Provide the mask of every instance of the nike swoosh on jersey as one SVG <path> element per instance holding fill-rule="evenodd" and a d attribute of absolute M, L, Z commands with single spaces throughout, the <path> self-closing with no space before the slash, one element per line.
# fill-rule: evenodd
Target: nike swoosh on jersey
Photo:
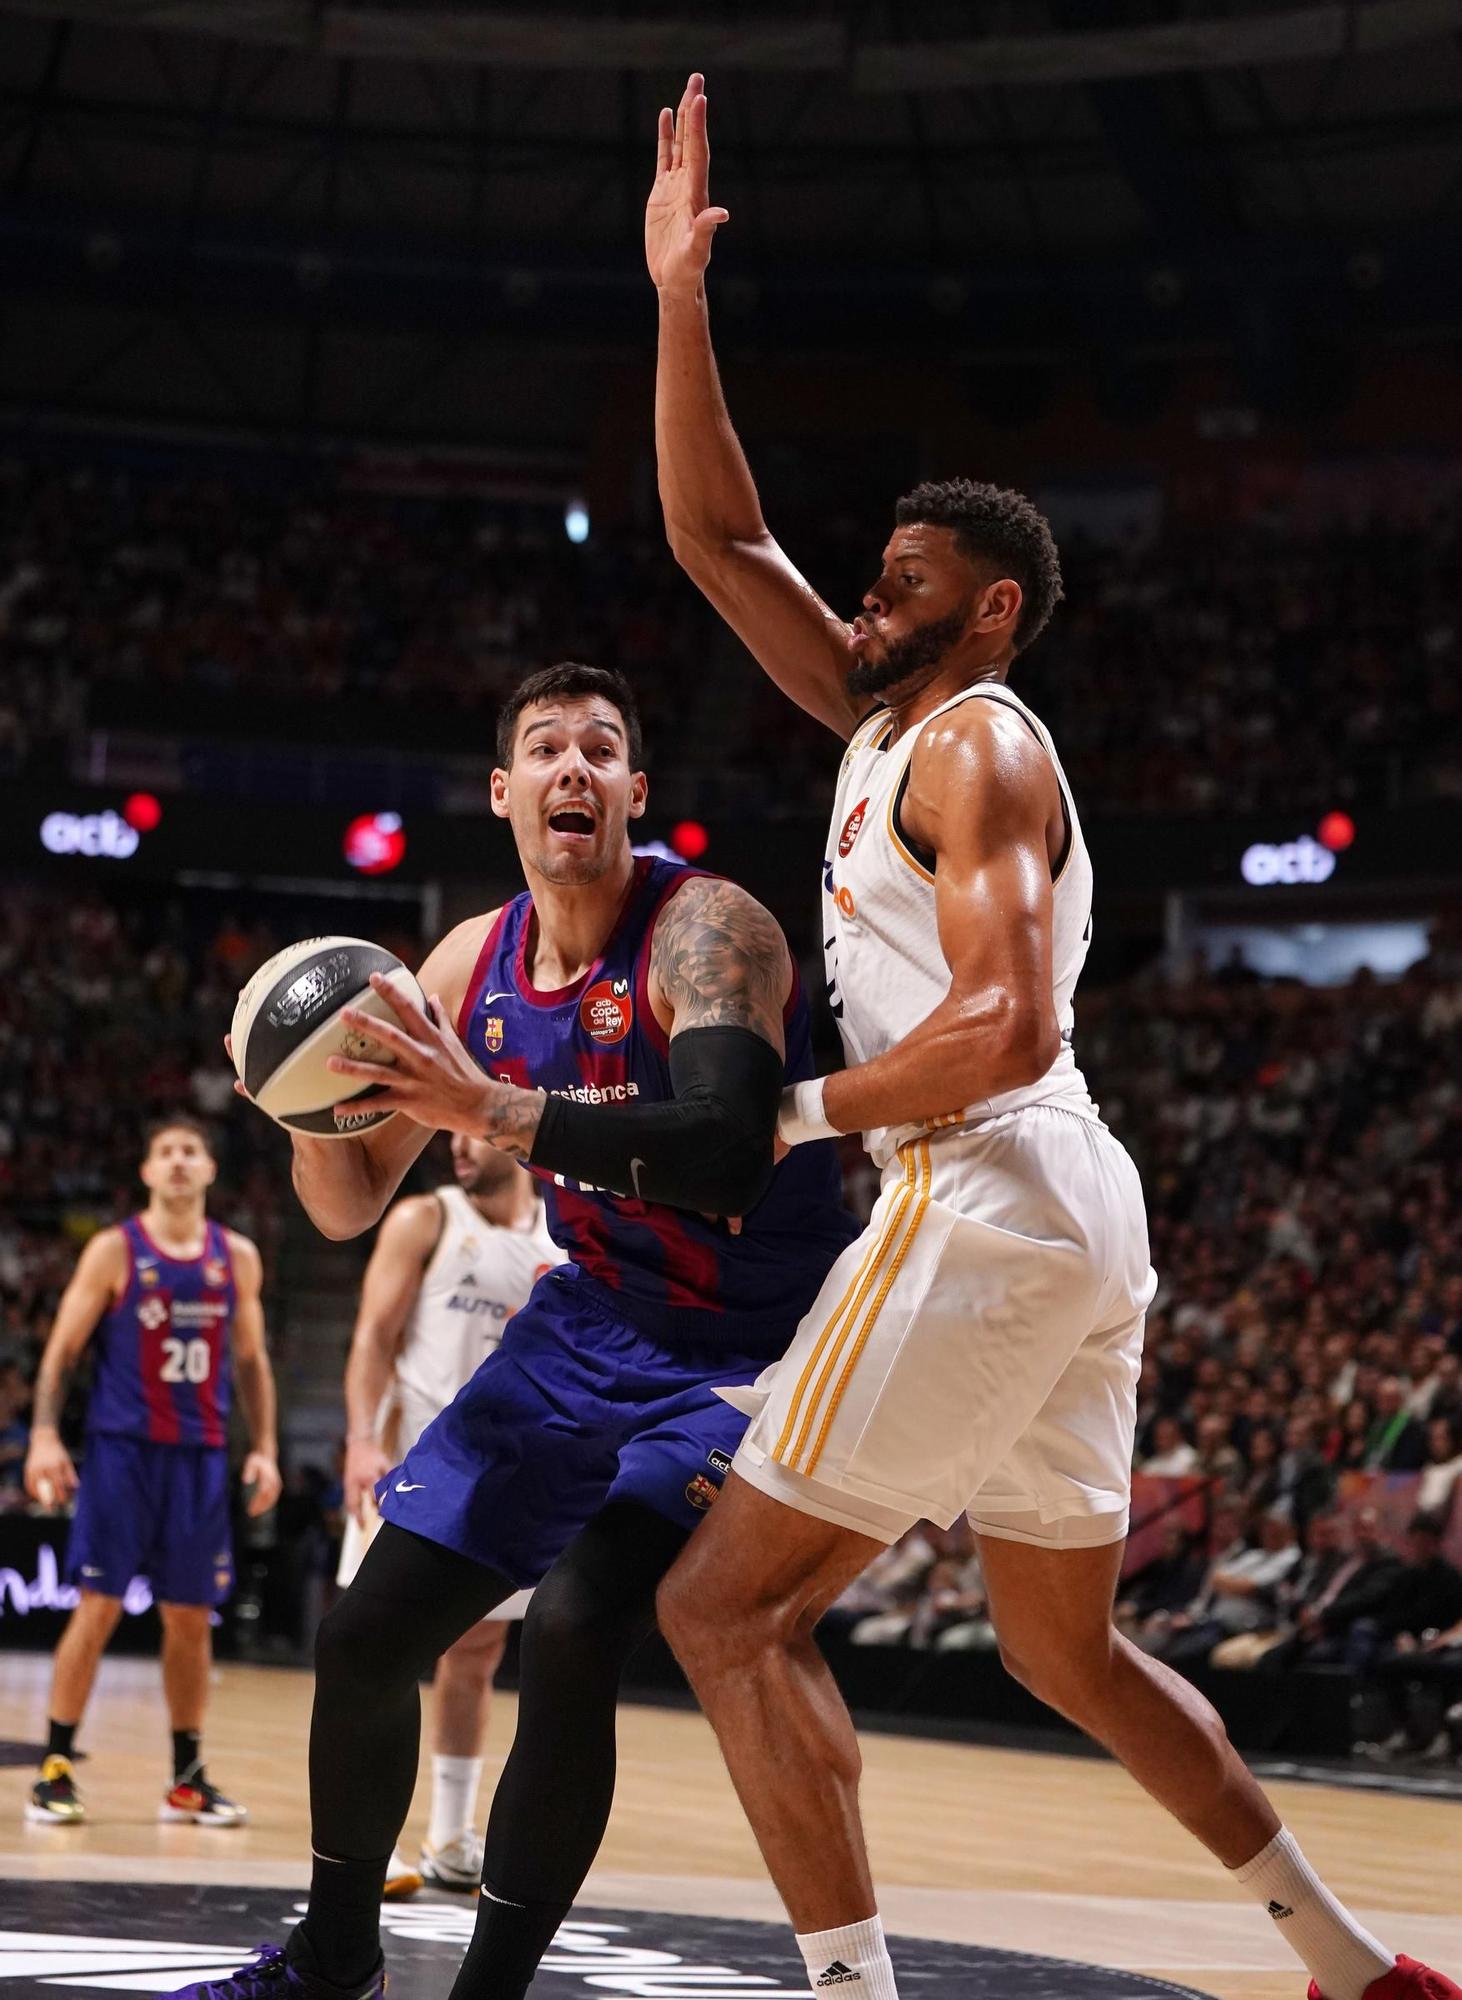
<path fill-rule="evenodd" d="M 630 1172 L 635 1195 L 637 1199 L 644 1200 L 639 1180 L 640 1171 L 647 1162 L 637 1157 L 632 1157 L 630 1164 Z"/>
<path fill-rule="evenodd" d="M 398 1481 L 395 1488 L 397 1492 L 403 1494 L 424 1489 L 424 1482 L 410 1483 Z"/>
<path fill-rule="evenodd" d="M 511 992 L 503 991 L 479 996 L 478 1005 L 489 1005 L 498 1000 L 515 997 Z"/>

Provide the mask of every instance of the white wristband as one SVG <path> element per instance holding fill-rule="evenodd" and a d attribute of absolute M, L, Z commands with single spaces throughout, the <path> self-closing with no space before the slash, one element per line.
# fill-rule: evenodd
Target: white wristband
<path fill-rule="evenodd" d="M 841 1136 L 824 1114 L 823 1101 L 826 1077 L 818 1077 L 787 1086 L 782 1093 L 777 1124 L 777 1136 L 790 1147 L 809 1141 Z"/>

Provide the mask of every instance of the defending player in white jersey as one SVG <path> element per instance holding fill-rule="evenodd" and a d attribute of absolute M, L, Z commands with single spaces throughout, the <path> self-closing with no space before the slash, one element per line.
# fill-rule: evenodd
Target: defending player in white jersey
<path fill-rule="evenodd" d="M 399 1201 L 382 1222 L 365 1277 L 345 1378 L 348 1430 L 345 1487 L 347 1524 L 338 1573 L 342 1586 L 351 1583 L 380 1520 L 374 1506 L 374 1486 L 394 1467 L 500 1342 L 505 1322 L 523 1305 L 539 1275 L 562 1258 L 549 1237 L 535 1184 L 513 1159 L 484 1142 L 457 1134 L 451 1146 L 456 1185 Z M 492 1683 L 511 1621 L 523 1615 L 529 1594 L 524 1591 L 472 1628 L 440 1658 L 434 1681 L 432 1795 L 427 1838 L 415 1870 L 393 1851 L 384 1893 L 391 1900 L 413 1895 L 423 1883 L 473 1893 L 479 1885 L 484 1846 L 476 1831 L 476 1803 Z"/>
<path fill-rule="evenodd" d="M 722 209 L 709 206 L 704 83 L 693 75 L 676 118 L 664 111 L 645 244 L 661 307 L 656 440 L 667 529 L 675 555 L 780 687 L 847 741 L 823 879 L 830 988 L 849 1068 L 790 1089 L 780 1129 L 785 1143 L 860 1129 L 884 1176 L 869 1230 L 840 1257 L 784 1359 L 764 1372 L 747 1404 L 755 1416 L 716 1509 L 660 1588 L 660 1622 L 695 1684 L 801 1945 L 813 1988 L 856 1982 L 862 2000 L 893 2000 L 894 1986 L 858 1820 L 856 1736 L 811 1633 L 822 1612 L 879 1549 L 923 1516 L 948 1526 L 966 1508 L 976 1528 L 992 1618 L 1008 1670 L 1105 1745 L 1259 1899 L 1314 1976 L 1310 2000 L 1462 2000 L 1462 1987 L 1385 1949 L 1323 1889 L 1201 1695 L 1117 1634 L 1110 1615 L 1122 1558 L 1143 1318 L 1154 1287 L 1139 1179 L 1087 1094 L 1072 1052 L 1072 994 L 1090 935 L 1091 873 L 1077 815 L 1048 733 L 1004 683 L 1018 653 L 1038 636 L 1062 591 L 1050 528 L 1024 496 L 963 480 L 923 486 L 904 499 L 861 615 L 848 625 L 821 600 L 772 539 L 719 390 L 703 283 Z"/>

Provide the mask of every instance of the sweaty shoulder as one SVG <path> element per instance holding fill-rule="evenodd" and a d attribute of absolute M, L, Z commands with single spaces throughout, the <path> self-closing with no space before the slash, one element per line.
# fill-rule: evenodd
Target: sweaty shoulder
<path fill-rule="evenodd" d="M 650 955 L 651 995 L 657 1015 L 664 1009 L 672 1033 L 692 1027 L 744 1026 L 780 1045 L 782 1012 L 792 985 L 791 957 L 779 924 L 759 902 L 737 884 L 716 876 L 692 876 L 674 891 L 657 915 Z"/>
<path fill-rule="evenodd" d="M 1061 818 L 1060 790 L 1052 760 L 1027 723 L 1008 704 L 973 697 L 930 719 L 920 730 L 911 759 L 909 785 L 902 813 L 906 830 L 937 853 L 957 838 L 988 839 Z"/>
<path fill-rule="evenodd" d="M 419 983 L 426 995 L 438 994 L 449 1021 L 456 1020 L 469 987 L 481 950 L 502 911 L 497 908 L 483 914 L 466 919 L 443 937 L 427 956 L 417 974 Z"/>
<path fill-rule="evenodd" d="M 88 1239 L 78 1260 L 76 1275 L 96 1285 L 108 1285 L 119 1294 L 125 1287 L 130 1257 L 125 1234 L 120 1223 L 99 1230 Z"/>
<path fill-rule="evenodd" d="M 414 1260 L 424 1265 L 434 1252 L 441 1234 L 445 1218 L 443 1205 L 434 1192 L 405 1197 L 394 1204 L 383 1219 L 378 1232 L 377 1247 L 406 1260 Z"/>
<path fill-rule="evenodd" d="M 258 1283 L 262 1277 L 262 1259 L 256 1244 L 247 1235 L 226 1227 L 223 1232 L 236 1274 L 240 1280 Z"/>

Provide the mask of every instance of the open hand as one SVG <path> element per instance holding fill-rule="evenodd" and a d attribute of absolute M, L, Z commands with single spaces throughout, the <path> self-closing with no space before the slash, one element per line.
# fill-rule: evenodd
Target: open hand
<path fill-rule="evenodd" d="M 726 209 L 708 205 L 709 149 L 707 131 L 707 102 L 701 73 L 690 75 L 677 112 L 662 108 L 659 118 L 656 178 L 647 205 L 645 224 L 646 257 L 652 281 L 661 292 L 696 293 L 709 262 L 716 229 L 730 218 Z"/>

